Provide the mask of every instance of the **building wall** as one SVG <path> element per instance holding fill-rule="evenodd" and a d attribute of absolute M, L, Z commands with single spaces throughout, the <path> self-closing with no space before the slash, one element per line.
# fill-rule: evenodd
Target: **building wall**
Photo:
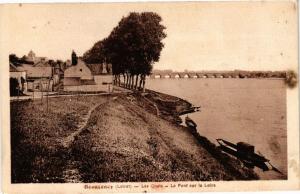
<path fill-rule="evenodd" d="M 54 85 L 58 84 L 60 79 L 59 80 L 59 76 L 60 75 L 56 74 L 54 76 L 53 74 L 53 79 Z"/>
<path fill-rule="evenodd" d="M 63 84 L 64 82 L 64 86 L 76 86 L 81 85 L 80 77 L 64 77 Z"/>
<path fill-rule="evenodd" d="M 109 85 L 103 85 L 104 82 L 108 83 L 112 83 L 112 76 L 110 75 L 97 75 L 99 76 L 94 76 L 94 79 L 96 84 L 92 85 L 79 85 L 81 84 L 75 85 L 65 85 L 64 83 L 64 91 L 79 91 L 84 92 L 99 91 L 108 92 L 109 86 Z M 112 85 L 110 85 L 110 89 L 111 91 L 112 89 Z M 68 84 L 69 82 L 72 79 L 69 79 Z M 74 84 L 75 82 L 73 78 Z M 80 81 L 81 80 L 77 81 L 80 82 Z M 66 77 L 64 80 L 65 81 Z"/>
<path fill-rule="evenodd" d="M 27 87 L 29 91 L 43 91 L 45 92 L 49 90 L 49 91 L 53 91 L 53 80 L 50 80 L 50 83 L 49 80 L 46 80 L 38 79 L 36 80 L 35 80 L 31 82 L 27 82 Z M 49 84 L 49 88 L 48 86 Z"/>
<path fill-rule="evenodd" d="M 98 76 L 94 76 L 95 83 L 98 85 L 102 85 L 103 82 L 108 82 L 106 83 L 111 82 L 112 82 L 113 78 L 112 75 L 96 75 Z"/>

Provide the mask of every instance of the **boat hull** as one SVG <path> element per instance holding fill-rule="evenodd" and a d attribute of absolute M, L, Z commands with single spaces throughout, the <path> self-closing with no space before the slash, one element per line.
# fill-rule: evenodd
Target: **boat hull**
<path fill-rule="evenodd" d="M 217 139 L 217 140 L 219 144 L 219 148 L 224 152 L 231 155 L 236 157 L 237 158 L 245 164 L 245 166 L 250 167 L 252 168 L 256 166 L 264 171 L 270 170 L 270 169 L 267 164 L 270 161 L 264 157 L 259 155 L 255 153 L 247 153 L 239 151 L 238 147 L 237 145 L 222 139 Z"/>

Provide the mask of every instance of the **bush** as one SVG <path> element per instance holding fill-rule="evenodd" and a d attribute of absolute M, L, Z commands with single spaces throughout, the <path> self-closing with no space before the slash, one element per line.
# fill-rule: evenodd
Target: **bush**
<path fill-rule="evenodd" d="M 285 83 L 286 83 L 288 87 L 293 88 L 297 85 L 297 75 L 294 71 L 290 70 L 291 71 L 287 71 L 286 74 Z"/>

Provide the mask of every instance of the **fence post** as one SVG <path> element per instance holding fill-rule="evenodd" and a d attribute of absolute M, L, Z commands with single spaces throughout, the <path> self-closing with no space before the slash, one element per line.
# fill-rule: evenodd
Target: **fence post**
<path fill-rule="evenodd" d="M 32 86 L 33 93 L 33 102 L 34 100 L 34 81 L 32 85 L 33 87 Z"/>
<path fill-rule="evenodd" d="M 41 94 L 41 104 L 43 101 L 43 85 L 40 79 Z"/>
<path fill-rule="evenodd" d="M 17 89 L 18 89 L 17 101 L 19 101 L 19 93 L 20 89 L 18 85 Z"/>
<path fill-rule="evenodd" d="M 47 98 L 47 114 L 48 112 L 48 107 L 49 101 L 48 103 L 49 99 L 49 96 L 48 98 L 49 92 L 50 78 L 49 76 L 48 80 L 48 84 L 47 93 L 46 100 Z"/>

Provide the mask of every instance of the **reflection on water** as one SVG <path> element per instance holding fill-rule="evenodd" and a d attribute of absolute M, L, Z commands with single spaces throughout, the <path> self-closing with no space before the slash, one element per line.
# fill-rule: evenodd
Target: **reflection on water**
<path fill-rule="evenodd" d="M 183 98 L 187 100 L 196 106 L 201 106 L 201 112 L 197 112 L 189 115 L 198 125 L 198 130 L 201 135 L 205 136 L 215 143 L 217 138 L 222 138 L 235 143 L 242 141 L 247 142 L 254 145 L 256 150 L 260 152 L 267 158 L 271 160 L 271 163 L 284 173 L 284 176 L 272 171 L 265 172 L 255 169 L 262 179 L 279 179 L 286 178 L 287 174 L 287 152 L 286 107 L 286 93 L 285 86 L 282 80 L 278 79 L 148 79 L 146 83 L 148 88 L 154 90 Z"/>

